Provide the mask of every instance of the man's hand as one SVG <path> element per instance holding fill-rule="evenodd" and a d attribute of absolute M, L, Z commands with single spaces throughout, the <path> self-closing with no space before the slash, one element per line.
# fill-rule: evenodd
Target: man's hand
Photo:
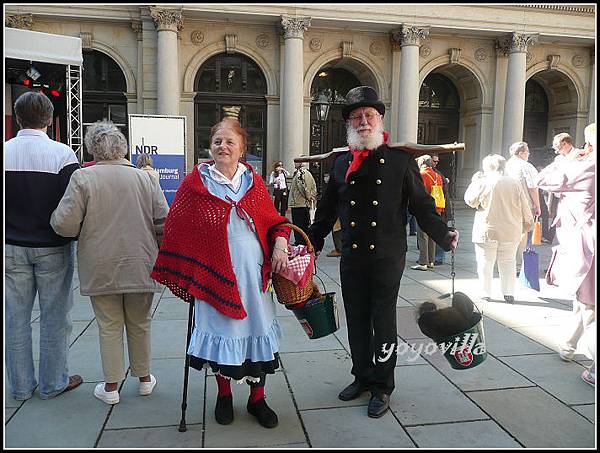
<path fill-rule="evenodd" d="M 451 239 L 450 246 L 451 244 L 451 249 L 452 251 L 456 251 L 458 244 L 459 237 L 459 233 L 458 230 L 452 230 L 447 233 L 450 235 Z"/>

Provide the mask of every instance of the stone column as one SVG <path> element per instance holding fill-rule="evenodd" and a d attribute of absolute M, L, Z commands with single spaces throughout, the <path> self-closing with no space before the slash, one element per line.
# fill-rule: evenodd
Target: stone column
<path fill-rule="evenodd" d="M 180 90 L 178 50 L 178 33 L 183 28 L 182 24 L 183 20 L 181 11 L 170 9 L 166 9 L 149 7 L 151 16 L 154 21 L 158 34 L 157 59 L 157 109 L 156 113 L 160 115 L 179 115 Z"/>
<path fill-rule="evenodd" d="M 391 103 L 389 115 L 390 120 L 389 141 L 392 142 L 398 142 L 398 125 L 400 116 L 399 111 L 399 107 L 398 100 L 399 102 L 400 79 L 401 57 L 401 43 L 395 40 L 393 31 L 390 34 L 390 41 L 392 53 L 392 72 L 391 95 Z"/>
<path fill-rule="evenodd" d="M 506 85 L 508 57 L 508 40 L 501 38 L 495 41 L 496 66 L 495 75 L 493 111 L 493 127 L 491 128 L 492 142 L 491 153 L 502 155 L 502 136 L 504 113 L 504 102 L 506 91 Z M 484 156 L 487 152 L 484 155 L 484 150 L 481 151 Z"/>
<path fill-rule="evenodd" d="M 143 30 L 142 21 L 132 21 L 132 28 L 136 34 L 137 42 L 137 62 L 136 81 L 137 103 L 137 114 L 144 114 L 143 99 Z"/>
<path fill-rule="evenodd" d="M 283 88 L 284 96 L 281 101 L 282 107 L 282 147 L 280 156 L 285 168 L 294 169 L 293 158 L 299 156 L 304 152 L 303 145 L 303 132 L 304 128 L 303 113 L 303 75 L 304 71 L 303 56 L 303 35 L 310 25 L 310 18 L 294 18 L 282 16 L 281 21 L 285 43 L 284 50 L 284 65 Z"/>
<path fill-rule="evenodd" d="M 501 152 L 504 156 L 508 156 L 508 151 L 511 144 L 522 140 L 523 133 L 524 117 L 526 74 L 526 65 L 527 47 L 534 44 L 538 39 L 538 35 L 517 33 L 515 32 L 507 38 L 509 49 L 506 90 L 504 106 L 504 115 Z"/>
<path fill-rule="evenodd" d="M 589 103 L 588 124 L 595 122 L 595 86 L 596 76 L 595 55 L 595 51 L 593 47 L 590 51 L 590 64 L 591 80 L 589 92 Z"/>
<path fill-rule="evenodd" d="M 429 29 L 403 25 L 400 30 L 392 33 L 392 39 L 400 43 L 401 49 L 400 81 L 398 106 L 399 118 L 397 140 L 400 142 L 406 141 L 413 142 L 417 142 L 418 110 L 418 104 L 420 87 L 419 78 L 419 47 L 421 39 L 424 39 L 429 33 Z"/>

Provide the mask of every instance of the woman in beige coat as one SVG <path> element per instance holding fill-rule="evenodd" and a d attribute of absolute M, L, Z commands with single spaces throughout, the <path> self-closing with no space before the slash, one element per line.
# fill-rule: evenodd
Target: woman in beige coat
<path fill-rule="evenodd" d="M 513 303 L 516 278 L 516 251 L 523 232 L 529 232 L 533 225 L 533 218 L 526 195 L 517 180 L 503 175 L 506 159 L 499 155 L 489 155 L 482 160 L 483 172 L 476 172 L 464 195 L 465 203 L 476 209 L 472 233 L 472 241 L 475 247 L 478 277 L 482 286 L 482 299 L 489 300 L 491 296 L 494 265 L 497 260 L 501 287 L 506 302 Z"/>
<path fill-rule="evenodd" d="M 67 237 L 79 236 L 77 248 L 78 268 L 81 294 L 90 296 L 100 332 L 100 348 L 105 382 L 97 385 L 94 391 L 96 397 L 109 404 L 119 403 L 118 385 L 125 378 L 124 361 L 123 328 L 126 327 L 131 374 L 140 380 L 139 395 L 150 395 L 157 381 L 150 371 L 150 312 L 154 293 L 162 289 L 150 276 L 158 251 L 168 210 L 167 202 L 158 184 L 150 174 L 137 168 L 126 159 L 127 143 L 122 133 L 111 122 L 98 122 L 89 127 L 85 139 L 87 148 L 97 161 L 96 165 L 74 172 L 64 195 L 51 217 L 51 225 L 58 234 Z"/>

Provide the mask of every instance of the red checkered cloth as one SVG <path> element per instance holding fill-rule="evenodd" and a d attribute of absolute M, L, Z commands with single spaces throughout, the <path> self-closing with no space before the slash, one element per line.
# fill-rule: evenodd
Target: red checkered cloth
<path fill-rule="evenodd" d="M 292 246 L 288 245 L 288 267 L 283 271 L 278 274 L 300 287 L 304 287 L 307 281 L 310 277 L 314 268 L 314 254 L 309 253 L 305 245 Z"/>

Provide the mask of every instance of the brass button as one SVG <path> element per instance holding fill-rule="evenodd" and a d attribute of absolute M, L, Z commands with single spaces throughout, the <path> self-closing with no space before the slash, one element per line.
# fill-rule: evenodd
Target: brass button
<path fill-rule="evenodd" d="M 351 206 L 353 206 L 357 203 L 353 200 L 351 200 L 350 203 Z"/>
<path fill-rule="evenodd" d="M 375 206 L 379 205 L 378 204 L 378 202 L 379 201 L 375 200 L 371 203 Z"/>
<path fill-rule="evenodd" d="M 382 164 L 386 163 L 385 162 L 385 159 L 382 158 L 378 161 Z"/>
<path fill-rule="evenodd" d="M 352 179 L 350 182 L 351 185 L 354 185 L 355 183 L 354 179 L 353 181 Z"/>
<path fill-rule="evenodd" d="M 350 221 L 350 226 L 353 227 L 357 226 L 356 225 L 356 224 L 353 220 L 351 223 Z"/>
<path fill-rule="evenodd" d="M 357 249 L 358 247 L 358 245 L 356 244 L 352 244 L 352 249 Z"/>
<path fill-rule="evenodd" d="M 369 247 L 370 250 L 374 250 L 375 249 L 375 245 L 371 244 Z"/>
<path fill-rule="evenodd" d="M 371 222 L 371 226 L 374 227 L 377 225 L 376 222 L 372 221 L 374 222 Z"/>
<path fill-rule="evenodd" d="M 377 185 L 379 185 L 383 182 L 379 179 L 377 179 L 376 182 Z"/>

